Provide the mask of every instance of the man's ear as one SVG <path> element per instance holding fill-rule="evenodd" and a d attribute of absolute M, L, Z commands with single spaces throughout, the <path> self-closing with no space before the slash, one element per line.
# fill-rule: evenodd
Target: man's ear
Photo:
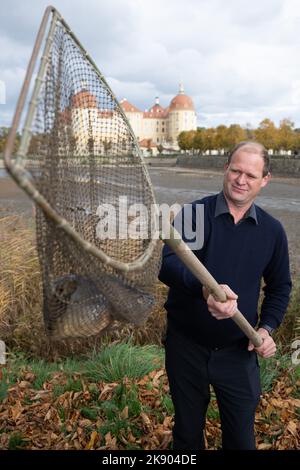
<path fill-rule="evenodd" d="M 263 178 L 261 187 L 265 187 L 269 182 L 271 178 L 271 174 L 270 172 L 265 176 Z"/>
<path fill-rule="evenodd" d="M 229 165 L 229 164 L 227 161 L 224 165 L 224 171 L 226 171 L 228 169 Z"/>

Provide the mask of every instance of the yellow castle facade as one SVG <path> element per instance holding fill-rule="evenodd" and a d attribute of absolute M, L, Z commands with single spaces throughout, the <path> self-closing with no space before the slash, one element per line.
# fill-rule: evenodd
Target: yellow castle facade
<path fill-rule="evenodd" d="M 170 150 L 178 150 L 177 137 L 183 131 L 196 130 L 196 113 L 192 99 L 184 93 L 183 85 L 179 85 L 179 92 L 171 101 L 167 108 L 161 107 L 158 96 L 150 110 L 142 111 L 125 99 L 121 100 L 120 104 L 128 119 L 141 148 L 145 155 L 154 155 L 158 153 L 158 146 Z M 62 129 L 67 133 L 71 128 L 74 141 L 74 152 L 78 155 L 87 155 L 91 150 L 90 143 L 93 147 L 92 152 L 97 155 L 105 154 L 108 149 L 110 154 L 118 153 L 120 147 L 119 142 L 120 134 L 115 130 L 120 129 L 124 126 L 122 115 L 114 109 L 101 109 L 97 99 L 87 88 L 83 88 L 71 97 L 70 104 L 61 114 Z"/>
<path fill-rule="evenodd" d="M 178 93 L 171 101 L 168 107 L 164 109 L 160 104 L 157 96 L 154 104 L 150 109 L 143 112 L 124 98 L 120 103 L 142 148 L 154 148 L 160 145 L 174 150 L 178 149 L 177 139 L 179 134 L 183 131 L 196 130 L 197 126 L 197 119 L 194 104 L 191 98 L 185 94 L 184 89 L 182 84 L 180 84 Z"/>

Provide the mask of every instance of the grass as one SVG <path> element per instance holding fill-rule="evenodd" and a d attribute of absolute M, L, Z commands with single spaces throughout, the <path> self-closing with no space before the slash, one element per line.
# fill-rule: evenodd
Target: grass
<path fill-rule="evenodd" d="M 174 413 L 174 406 L 172 400 L 170 396 L 166 394 L 163 394 L 162 397 L 161 402 L 162 400 L 162 408 L 164 412 L 168 415 L 173 415 Z"/>
<path fill-rule="evenodd" d="M 48 363 L 42 360 L 38 361 L 34 361 L 30 363 L 30 369 L 31 371 L 35 376 L 36 377 L 33 383 L 33 388 L 39 390 L 43 388 L 43 384 L 50 378 L 51 374 L 57 370 L 57 364 Z"/>
<path fill-rule="evenodd" d="M 259 357 L 260 372 L 262 392 L 268 392 L 272 390 L 272 386 L 275 381 L 284 371 L 289 370 L 292 372 L 293 370 L 291 362 L 291 357 L 290 353 L 283 353 L 281 348 L 279 347 L 275 356 L 267 359 L 261 358 Z"/>
<path fill-rule="evenodd" d="M 99 410 L 94 408 L 87 407 L 83 407 L 80 411 L 82 417 L 83 417 L 90 420 L 96 420 L 99 414 Z"/>
<path fill-rule="evenodd" d="M 85 374 L 89 380 L 94 381 L 117 382 L 122 381 L 125 376 L 131 379 L 142 377 L 162 365 L 163 357 L 163 351 L 154 345 L 143 346 L 140 348 L 135 347 L 130 343 L 119 343 L 110 345 L 98 352 L 94 353 L 92 357 L 85 363 Z"/>
<path fill-rule="evenodd" d="M 219 410 L 216 404 L 216 402 L 210 402 L 210 403 L 207 410 L 207 418 L 211 420 L 219 420 L 220 416 L 219 415 Z"/>
<path fill-rule="evenodd" d="M 25 448 L 27 444 L 23 437 L 21 433 L 17 432 L 15 432 L 10 436 L 8 446 L 8 450 L 20 450 Z"/>
<path fill-rule="evenodd" d="M 290 299 L 289 305 L 282 324 L 281 326 L 275 334 L 274 338 L 276 342 L 289 347 L 293 340 L 298 337 L 300 340 L 300 282 L 298 276 L 295 275 L 295 277 L 293 280 L 293 286 Z"/>
<path fill-rule="evenodd" d="M 8 383 L 3 380 L 0 383 L 0 403 L 7 397 L 7 393 L 9 388 L 9 383 Z"/>

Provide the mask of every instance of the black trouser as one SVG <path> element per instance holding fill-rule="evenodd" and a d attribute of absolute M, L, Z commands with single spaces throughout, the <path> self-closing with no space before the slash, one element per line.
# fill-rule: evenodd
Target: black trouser
<path fill-rule="evenodd" d="M 256 353 L 247 351 L 247 342 L 220 349 L 205 347 L 197 344 L 176 333 L 168 331 L 165 342 L 166 358 L 166 368 L 170 386 L 170 390 L 175 410 L 175 423 L 173 431 L 173 449 L 178 450 L 195 450 L 204 449 L 204 438 L 203 434 L 207 409 L 210 399 L 209 385 L 213 385 L 219 408 L 222 432 L 222 449 L 255 449 L 254 425 L 255 411 L 258 404 L 261 391 L 259 368 Z"/>

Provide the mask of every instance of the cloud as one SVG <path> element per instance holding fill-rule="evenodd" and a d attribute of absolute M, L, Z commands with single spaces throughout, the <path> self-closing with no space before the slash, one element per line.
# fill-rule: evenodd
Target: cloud
<path fill-rule="evenodd" d="M 250 5 L 247 0 L 190 0 L 184 3 L 180 0 L 151 1 L 137 0 L 111 0 L 107 2 L 96 0 L 57 0 L 56 6 L 105 76 L 119 99 L 125 97 L 141 109 L 149 108 L 153 104 L 155 96 L 159 96 L 162 105 L 166 107 L 178 90 L 179 81 L 183 81 L 186 92 L 193 98 L 197 111 L 199 125 L 217 125 L 223 122 L 251 122 L 255 125 L 266 116 L 276 121 L 288 116 L 300 126 L 299 88 L 300 78 L 300 3 L 296 0 L 253 0 Z M 13 111 L 44 9 L 49 0 L 30 0 L 23 2 L 11 0 L 1 16 L 0 80 L 5 81 L 8 96 L 7 105 L 0 105 L 0 125 L 9 124 Z"/>

